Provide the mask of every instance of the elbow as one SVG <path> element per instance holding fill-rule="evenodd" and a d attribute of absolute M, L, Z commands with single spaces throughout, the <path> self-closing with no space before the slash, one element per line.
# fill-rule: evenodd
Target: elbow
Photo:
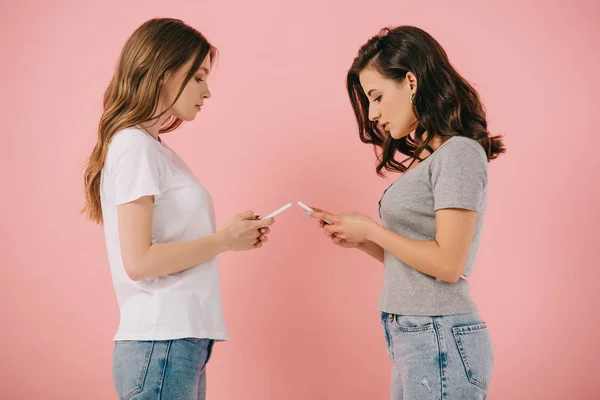
<path fill-rule="evenodd" d="M 443 280 L 445 282 L 450 283 L 454 283 L 458 282 L 461 276 L 460 274 L 446 274 L 448 275 L 439 279 Z"/>
<path fill-rule="evenodd" d="M 464 267 L 463 265 L 451 264 L 446 266 L 442 269 L 443 273 L 437 278 L 448 283 L 455 283 L 459 281 L 462 275 Z"/>
<path fill-rule="evenodd" d="M 142 273 L 142 269 L 138 264 L 129 262 L 131 263 L 124 263 L 124 269 L 126 274 L 129 278 L 131 280 L 136 282 L 141 280 L 145 278 L 144 277 Z"/>
<path fill-rule="evenodd" d="M 141 274 L 135 269 L 133 268 L 125 268 L 125 271 L 130 280 L 137 282 L 138 281 L 142 280 Z"/>

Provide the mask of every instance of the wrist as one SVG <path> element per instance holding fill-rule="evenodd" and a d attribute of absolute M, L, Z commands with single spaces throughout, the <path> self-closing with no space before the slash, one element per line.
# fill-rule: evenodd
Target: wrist
<path fill-rule="evenodd" d="M 381 227 L 379 224 L 374 221 L 369 219 L 369 223 L 367 225 L 365 232 L 365 242 L 374 242 L 374 239 L 377 234 L 378 229 Z"/>
<path fill-rule="evenodd" d="M 227 228 L 217 232 L 215 235 L 218 245 L 219 253 L 223 253 L 232 250 L 232 245 L 233 241 L 231 232 L 229 228 Z"/>

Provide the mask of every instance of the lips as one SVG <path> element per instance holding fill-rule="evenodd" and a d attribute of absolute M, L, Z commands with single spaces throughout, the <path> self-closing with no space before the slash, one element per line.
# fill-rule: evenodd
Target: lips
<path fill-rule="evenodd" d="M 381 125 L 382 130 L 387 131 L 388 124 L 387 122 Z"/>

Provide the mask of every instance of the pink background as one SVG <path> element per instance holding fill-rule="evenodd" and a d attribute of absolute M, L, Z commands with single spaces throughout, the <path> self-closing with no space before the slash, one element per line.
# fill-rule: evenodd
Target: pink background
<path fill-rule="evenodd" d="M 600 59 L 598 53 L 600 5 L 592 1 L 482 2 L 320 1 L 284 2 L 112 1 L 96 2 L 5 2 L 0 6 L 1 84 L 0 206 L 1 328 L 0 399 L 114 399 L 111 375 L 112 338 L 119 319 L 101 229 L 77 214 L 83 204 L 82 167 L 94 143 L 102 96 L 124 41 L 143 21 L 156 16 L 177 16 L 202 31 L 222 53 L 210 86 L 214 95 L 196 121 L 165 138 L 184 158 L 214 194 L 221 228 L 236 213 L 250 208 L 264 215 L 289 201 L 301 201 L 335 211 L 358 210 L 376 218 L 378 197 L 390 181 L 376 178 L 371 147 L 360 144 L 345 87 L 345 75 L 359 46 L 385 25 L 413 24 L 424 28 L 442 43 L 458 70 L 476 85 L 488 110 L 490 130 L 505 134 L 508 153 L 490 164 L 490 203 L 471 291 L 491 329 L 497 359 L 489 399 L 591 399 L 596 393 L 593 383 L 598 358 L 600 257 L 597 228 L 600 221 L 598 180 L 600 135 L 597 128 Z M 221 256 L 225 311 L 232 341 L 217 346 L 209 368 L 209 399 L 388 399 L 390 369 L 376 307 L 382 280 L 382 267 L 362 253 L 334 248 L 298 207 L 282 213 L 264 250 Z"/>

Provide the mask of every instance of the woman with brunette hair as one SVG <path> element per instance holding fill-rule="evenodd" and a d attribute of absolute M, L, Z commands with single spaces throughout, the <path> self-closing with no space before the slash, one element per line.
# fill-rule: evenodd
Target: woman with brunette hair
<path fill-rule="evenodd" d="M 257 249 L 266 241 L 273 219 L 260 220 L 251 210 L 237 215 L 227 228 L 216 231 L 212 197 L 178 155 L 159 135 L 175 130 L 183 121 L 192 121 L 210 95 L 207 82 L 217 51 L 200 32 L 176 19 L 161 18 L 148 21 L 138 28 L 127 41 L 121 53 L 116 70 L 104 96 L 104 109 L 99 125 L 97 142 L 89 159 L 85 173 L 86 206 L 83 211 L 91 220 L 103 224 L 109 261 L 120 312 L 120 323 L 114 339 L 113 374 L 116 391 L 120 399 L 204 399 L 206 395 L 206 367 L 214 342 L 228 338 L 222 310 L 220 283 L 216 256 L 224 251 Z"/>
<path fill-rule="evenodd" d="M 380 224 L 357 212 L 334 214 L 317 209 L 311 214 L 335 244 L 347 248 L 358 248 L 384 264 L 384 282 L 379 304 L 388 352 L 392 360 L 392 399 L 486 399 L 493 368 L 493 351 L 486 323 L 481 318 L 471 297 L 467 277 L 473 273 L 487 201 L 488 182 L 487 163 L 505 151 L 501 136 L 492 136 L 488 130 L 485 112 L 475 89 L 453 68 L 440 44 L 426 32 L 416 27 L 401 26 L 393 29 L 385 29 L 362 46 L 347 75 L 347 89 L 357 120 L 361 141 L 375 146 L 378 162 L 376 171 L 380 176 L 383 169 L 403 174 L 384 191 L 379 204 Z"/>

